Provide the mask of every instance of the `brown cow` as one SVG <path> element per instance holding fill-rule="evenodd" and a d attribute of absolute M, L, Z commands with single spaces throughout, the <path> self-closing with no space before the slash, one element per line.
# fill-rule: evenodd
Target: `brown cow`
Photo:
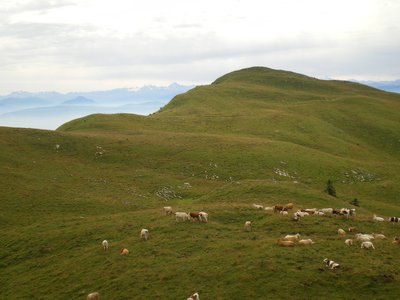
<path fill-rule="evenodd" d="M 285 204 L 283 209 L 287 211 L 288 210 L 293 209 L 293 205 L 294 207 L 293 203 L 288 203 L 286 204 Z"/>
<path fill-rule="evenodd" d="M 125 248 L 123 248 L 122 250 L 121 248 L 120 254 L 123 255 L 128 255 L 129 254 L 129 250 Z"/>
<path fill-rule="evenodd" d="M 192 220 L 196 220 L 196 218 L 199 222 L 200 220 L 200 214 L 198 213 L 190 212 L 189 215 L 192 219 Z"/>
<path fill-rule="evenodd" d="M 277 205 L 274 205 L 274 212 L 280 211 L 279 212 L 283 210 L 283 206 L 279 204 L 275 204 Z"/>

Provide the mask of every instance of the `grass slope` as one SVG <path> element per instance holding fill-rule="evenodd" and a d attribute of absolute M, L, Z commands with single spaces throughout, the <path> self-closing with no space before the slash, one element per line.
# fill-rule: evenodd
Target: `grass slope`
<path fill-rule="evenodd" d="M 0 205 L 1 245 L 0 298 L 5 299 L 83 299 L 88 292 L 99 291 L 105 299 L 183 299 L 197 290 L 203 299 L 266 299 L 355 298 L 385 299 L 397 295 L 400 276 L 396 267 L 400 259 L 399 248 L 386 241 L 376 241 L 376 251 L 361 251 L 359 245 L 349 249 L 336 234 L 336 229 L 356 226 L 362 232 L 382 232 L 391 238 L 399 233 L 398 226 L 386 223 L 375 223 L 371 219 L 373 213 L 385 216 L 400 215 L 399 198 L 400 96 L 347 82 L 322 81 L 294 73 L 263 68 L 250 68 L 225 75 L 208 86 L 198 87 L 174 99 L 159 112 L 148 117 L 129 115 L 94 115 L 68 122 L 56 132 L 24 129 L 0 128 L 0 171 L 2 190 Z M 361 205 L 356 219 L 309 217 L 296 224 L 288 218 L 250 209 L 253 202 L 266 205 L 293 201 L 297 207 L 349 207 L 353 198 L 358 198 Z M 162 216 L 161 207 L 167 204 L 181 211 L 207 211 L 211 215 L 209 224 L 176 223 L 173 217 Z M 279 248 L 275 242 L 280 236 L 297 232 L 316 241 L 312 247 Z M 167 202 L 155 195 L 162 187 L 168 187 L 179 196 Z M 333 272 L 323 268 L 322 259 L 326 257 L 337 260 L 343 268 Z M 323 192 L 327 179 L 333 179 L 339 198 L 330 197 Z M 151 237 L 147 242 L 139 241 L 140 228 L 149 228 Z M 245 220 L 254 221 L 254 230 L 250 233 L 242 231 Z M 103 239 L 110 240 L 110 253 L 104 253 L 100 247 Z M 132 251 L 128 257 L 121 257 L 118 253 L 123 246 Z"/>

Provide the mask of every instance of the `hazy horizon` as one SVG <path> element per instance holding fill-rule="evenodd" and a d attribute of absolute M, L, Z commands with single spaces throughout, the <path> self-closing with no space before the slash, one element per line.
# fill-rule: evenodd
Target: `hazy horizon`
<path fill-rule="evenodd" d="M 191 85 L 180 85 L 175 82 L 167 86 L 157 86 L 147 85 L 137 89 L 122 88 L 110 90 L 83 92 L 78 92 L 60 93 L 56 91 L 35 93 L 18 91 L 4 96 L 0 96 L 0 126 L 19 127 L 53 130 L 65 123 L 71 120 L 91 114 L 100 113 L 130 113 L 142 115 L 148 115 L 155 112 L 168 103 L 175 95 L 185 92 L 194 87 Z"/>

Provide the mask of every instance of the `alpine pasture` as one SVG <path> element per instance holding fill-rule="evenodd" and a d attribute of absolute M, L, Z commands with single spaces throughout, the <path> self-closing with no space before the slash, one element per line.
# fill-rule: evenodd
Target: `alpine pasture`
<path fill-rule="evenodd" d="M 386 299 L 398 296 L 400 277 L 400 246 L 391 242 L 400 234 L 400 225 L 387 222 L 388 217 L 400 217 L 400 95 L 381 91 L 355 83 L 336 81 L 324 81 L 291 72 L 255 67 L 234 72 L 223 76 L 210 85 L 197 87 L 175 98 L 158 112 L 146 117 L 126 114 L 92 115 L 66 123 L 55 131 L 0 127 L 0 166 L 1 185 L 0 216 L 1 233 L 0 262 L 0 299 L 85 299 L 89 293 L 99 292 L 101 299 L 186 299 L 197 291 L 202 299 Z M 292 216 L 297 209 L 314 208 L 356 208 L 356 215 L 349 218 L 309 215 L 294 223 Z M 355 238 L 355 233 L 383 233 L 388 239 L 373 240 L 375 249 L 362 249 L 359 241 L 350 246 L 344 243 L 346 239 Z M 174 212 L 208 212 L 208 222 L 190 221 L 177 222 L 173 214 L 165 214 L 163 206 L 171 206 Z M 305 239 L 311 239 L 315 244 L 280 247 L 277 241 L 287 235 L 298 233 Z M 292 202 L 295 207 L 286 215 L 255 209 L 252 204 L 270 206 Z M 333 181 L 337 198 L 325 193 L 327 180 Z M 340 264 L 340 268 L 332 269 L 325 266 L 325 257 Z M 141 228 L 149 229 L 149 240 L 140 239 Z M 253 222 L 250 232 L 243 229 L 246 220 Z M 103 251 L 102 240 L 108 240 L 109 250 Z M 129 255 L 119 255 L 122 248 L 129 249 Z M 373 219 L 374 214 L 384 218 L 383 223 Z M 337 235 L 340 227 L 346 231 L 346 236 Z M 357 232 L 347 232 L 348 227 L 356 227 Z M 351 205 L 356 197 L 359 206 Z"/>

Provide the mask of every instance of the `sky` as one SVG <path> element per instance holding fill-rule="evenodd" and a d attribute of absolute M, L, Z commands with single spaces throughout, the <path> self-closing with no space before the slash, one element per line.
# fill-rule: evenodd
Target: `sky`
<path fill-rule="evenodd" d="M 43 91 L 55 91 L 64 92 L 102 90 L 125 87 L 135 87 L 147 84 L 166 85 L 175 82 L 182 84 L 208 84 L 223 74 L 246 67 L 261 66 L 292 71 L 320 78 L 386 81 L 400 78 L 400 1 L 392 0 L 246 0 L 205 0 L 199 1 L 177 0 L 106 0 L 0 0 L 0 95 L 22 90 L 34 92 Z"/>

